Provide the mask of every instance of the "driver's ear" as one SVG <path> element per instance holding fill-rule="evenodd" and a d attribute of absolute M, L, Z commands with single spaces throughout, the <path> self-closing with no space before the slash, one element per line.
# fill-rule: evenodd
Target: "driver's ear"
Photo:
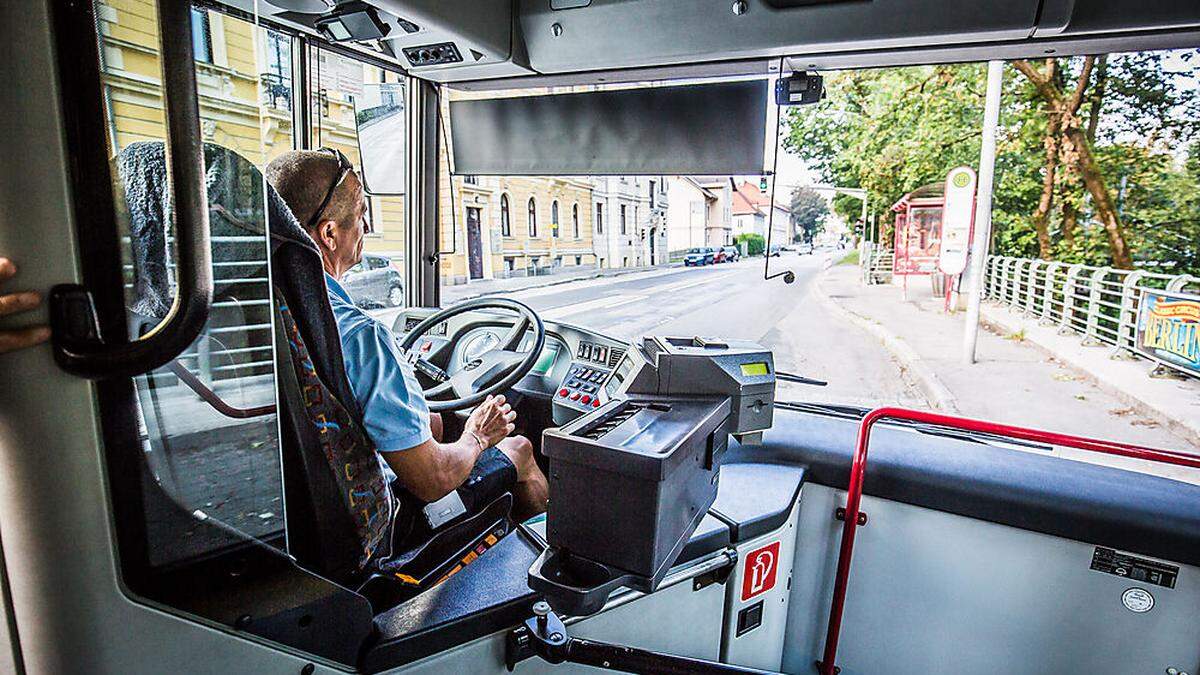
<path fill-rule="evenodd" d="M 331 251 L 336 251 L 337 247 L 337 225 L 335 221 L 330 219 L 319 222 L 317 229 L 321 246 Z"/>

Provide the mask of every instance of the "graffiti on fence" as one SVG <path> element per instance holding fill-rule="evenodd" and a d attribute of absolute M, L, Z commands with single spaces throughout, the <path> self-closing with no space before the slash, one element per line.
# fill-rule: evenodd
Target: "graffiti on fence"
<path fill-rule="evenodd" d="M 1139 306 L 1136 337 L 1134 346 L 1136 351 L 1150 358 L 1194 376 L 1200 377 L 1200 296 L 1153 290 L 1143 290 Z"/>

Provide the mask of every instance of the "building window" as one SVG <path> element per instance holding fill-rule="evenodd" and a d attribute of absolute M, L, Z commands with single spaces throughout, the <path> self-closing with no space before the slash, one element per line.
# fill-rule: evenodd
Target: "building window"
<path fill-rule="evenodd" d="M 575 265 L 577 266 L 582 265 L 582 256 L 578 255 L 576 256 L 575 257 Z"/>
<path fill-rule="evenodd" d="M 504 268 L 507 276 L 511 276 L 516 268 L 516 262 L 515 258 L 511 257 L 504 257 Z"/>
<path fill-rule="evenodd" d="M 501 232 L 502 236 L 508 237 L 512 236 L 511 229 L 511 217 L 508 196 L 502 193 L 500 200 L 500 218 Z"/>
<path fill-rule="evenodd" d="M 627 220 L 626 216 L 627 212 L 627 206 L 622 204 L 619 208 L 619 218 L 620 234 L 625 235 L 627 232 Z"/>
<path fill-rule="evenodd" d="M 557 200 L 552 201 L 551 216 L 552 236 L 557 239 L 560 235 L 559 204 Z"/>
<path fill-rule="evenodd" d="M 206 63 L 213 63 L 212 45 L 209 18 L 206 10 L 192 8 L 192 44 L 195 60 Z"/>
<path fill-rule="evenodd" d="M 574 204 L 572 208 L 573 237 L 576 239 L 580 238 L 579 208 L 578 204 Z"/>
<path fill-rule="evenodd" d="M 530 237 L 537 237 L 536 208 L 535 200 L 532 196 L 528 201 L 528 233 Z"/>
<path fill-rule="evenodd" d="M 603 233 L 603 204 L 596 204 L 596 212 L 595 231 L 598 235 Z"/>
<path fill-rule="evenodd" d="M 649 204 L 652 209 L 655 207 L 655 192 L 656 182 L 652 179 L 649 183 Z"/>
<path fill-rule="evenodd" d="M 463 180 L 464 184 L 471 185 L 478 185 L 479 183 L 478 176 L 474 175 L 463 175 Z"/>

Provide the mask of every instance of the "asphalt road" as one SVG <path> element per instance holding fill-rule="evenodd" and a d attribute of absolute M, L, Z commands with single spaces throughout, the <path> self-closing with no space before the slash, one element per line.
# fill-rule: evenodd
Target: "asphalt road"
<path fill-rule="evenodd" d="M 786 255 L 771 260 L 771 273 L 791 268 L 797 278 L 790 286 L 779 279 L 763 280 L 763 258 L 697 268 L 673 268 L 619 277 L 584 280 L 505 294 L 529 304 L 546 319 L 573 324 L 628 341 L 646 334 L 735 338 L 757 341 L 773 350 L 777 369 L 830 382 L 828 387 L 780 384 L 780 399 L 871 405 L 928 405 L 881 345 L 870 336 L 827 311 L 812 295 L 812 281 L 828 262 L 829 255 Z"/>

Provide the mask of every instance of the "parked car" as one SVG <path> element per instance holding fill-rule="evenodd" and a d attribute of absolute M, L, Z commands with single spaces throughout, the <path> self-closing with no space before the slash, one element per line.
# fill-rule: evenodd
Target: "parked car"
<path fill-rule="evenodd" d="M 701 266 L 715 263 L 715 254 L 714 249 L 706 247 L 689 248 L 684 259 L 685 266 Z"/>
<path fill-rule="evenodd" d="M 782 247 L 778 245 L 773 244 L 769 250 L 769 257 L 779 257 L 781 254 Z"/>
<path fill-rule="evenodd" d="M 728 246 L 721 248 L 725 255 L 724 260 L 727 262 L 736 262 L 740 257 L 740 250 L 734 246 Z"/>
<path fill-rule="evenodd" d="M 364 254 L 362 261 L 347 270 L 342 279 L 342 284 L 354 300 L 356 305 L 363 308 L 386 307 L 400 307 L 404 302 L 403 277 L 398 268 L 385 256 L 374 254 Z"/>
<path fill-rule="evenodd" d="M 719 247 L 711 249 L 713 252 L 713 258 L 712 262 L 715 264 L 725 262 L 727 261 L 727 255 L 724 249 Z"/>
<path fill-rule="evenodd" d="M 813 245 L 810 243 L 799 243 L 795 245 L 795 249 L 797 253 L 803 255 L 808 254 L 812 254 L 814 251 Z"/>

